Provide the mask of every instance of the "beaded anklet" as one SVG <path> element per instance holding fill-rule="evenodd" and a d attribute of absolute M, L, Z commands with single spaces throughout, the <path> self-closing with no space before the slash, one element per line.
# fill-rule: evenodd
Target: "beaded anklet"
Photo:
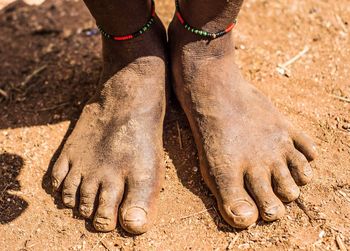
<path fill-rule="evenodd" d="M 204 37 L 207 38 L 214 39 L 223 36 L 231 31 L 235 26 L 237 22 L 235 19 L 234 22 L 228 25 L 226 29 L 215 33 L 210 32 L 195 28 L 188 24 L 184 19 L 180 11 L 179 0 L 175 0 L 176 8 L 176 15 L 180 22 L 184 27 L 184 28 L 193 33 Z"/>
<path fill-rule="evenodd" d="M 117 41 L 123 41 L 132 39 L 137 37 L 149 30 L 154 23 L 155 19 L 155 5 L 154 0 L 152 0 L 152 7 L 151 16 L 148 22 L 139 30 L 131 34 L 122 36 L 118 36 L 109 34 L 105 31 L 103 29 L 100 25 L 97 25 L 97 26 L 100 31 L 102 35 L 109 39 L 111 39 Z"/>

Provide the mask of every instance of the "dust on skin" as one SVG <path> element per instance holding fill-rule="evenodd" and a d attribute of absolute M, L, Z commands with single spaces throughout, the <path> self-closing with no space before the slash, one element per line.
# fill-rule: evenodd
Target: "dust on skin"
<path fill-rule="evenodd" d="M 175 16 L 169 30 L 173 83 L 176 94 L 189 120 L 199 153 L 201 172 L 206 183 L 215 196 L 222 216 L 231 226 L 245 228 L 257 221 L 259 213 L 264 220 L 273 221 L 282 217 L 286 211 L 282 202 L 290 202 L 298 198 L 300 191 L 297 185 L 305 185 L 311 180 L 312 172 L 309 162 L 316 157 L 316 149 L 309 137 L 295 129 L 258 90 L 244 80 L 234 62 L 234 43 L 231 33 L 209 42 L 183 28 Z M 81 214 L 87 218 L 93 217 L 96 230 L 109 231 L 115 228 L 117 221 L 117 210 L 124 195 L 125 200 L 121 206 L 120 221 L 123 227 L 131 233 L 142 233 L 148 230 L 156 215 L 157 200 L 162 179 L 162 125 L 164 116 L 165 84 L 165 50 L 164 27 L 158 22 L 154 30 L 136 39 L 119 46 L 103 37 L 104 70 L 101 80 L 101 88 L 85 108 L 77 124 L 53 170 L 53 183 L 56 190 L 63 184 L 63 202 L 70 207 L 79 206 Z M 191 18 L 195 26 L 214 31 L 235 20 L 243 1 L 221 1 L 217 2 L 201 1 L 181 2 L 181 8 L 185 9 L 184 18 L 188 20 L 196 8 L 202 14 Z M 97 21 L 111 33 L 120 32 L 122 24 L 112 27 L 110 20 L 106 19 L 105 9 L 115 9 L 120 5 L 107 0 L 98 3 L 87 0 L 86 4 Z M 140 11 L 140 22 L 146 16 L 143 7 L 150 8 L 145 1 L 135 1 L 122 8 L 133 8 Z M 94 216 L 94 201 L 97 196 L 99 200 Z M 76 201 L 76 193 L 80 193 L 80 202 Z M 143 55 L 146 47 L 149 55 Z M 151 35 L 160 36 L 156 40 Z"/>

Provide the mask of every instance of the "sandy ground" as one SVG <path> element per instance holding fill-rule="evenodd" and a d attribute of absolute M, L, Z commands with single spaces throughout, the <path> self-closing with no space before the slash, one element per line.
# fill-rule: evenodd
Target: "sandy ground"
<path fill-rule="evenodd" d="M 218 214 L 213 197 L 200 178 L 195 147 L 186 118 L 173 97 L 170 102 L 165 124 L 166 180 L 162 191 L 158 221 L 151 231 L 141 236 L 130 236 L 119 227 L 115 231 L 106 234 L 94 232 L 90 223 L 80 218 L 77 213 L 63 208 L 58 196 L 54 199 L 49 193 L 46 173 L 53 155 L 59 146 L 71 122 L 77 119 L 84 102 L 94 93 L 100 70 L 100 41 L 88 12 L 80 1 L 48 0 L 40 5 L 30 5 L 21 1 L 0 1 L 0 231 L 0 250 L 212 250 L 267 249 L 345 250 L 350 247 L 350 48 L 350 6 L 348 0 L 306 0 L 302 1 L 284 0 L 270 1 L 246 0 L 239 18 L 239 23 L 235 31 L 237 60 L 245 76 L 272 100 L 276 106 L 296 124 L 314 138 L 319 148 L 320 156 L 313 164 L 315 176 L 311 184 L 303 188 L 300 202 L 287 205 L 287 215 L 278 221 L 268 224 L 260 221 L 247 230 L 237 231 L 226 224 Z M 170 21 L 174 8 L 170 0 L 157 1 L 157 10 L 166 25 Z M 276 66 L 285 62 L 304 50 L 303 55 L 287 67 L 289 76 L 279 74 Z"/>

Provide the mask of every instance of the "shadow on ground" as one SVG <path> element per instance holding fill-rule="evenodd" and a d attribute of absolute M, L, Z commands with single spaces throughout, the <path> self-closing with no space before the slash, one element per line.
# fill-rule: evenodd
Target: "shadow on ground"
<path fill-rule="evenodd" d="M 0 23 L 1 27 L 0 34 L 1 45 L 0 52 L 0 79 L 0 114 L 1 120 L 0 129 L 52 124 L 78 117 L 81 107 L 93 95 L 99 77 L 100 69 L 99 49 L 100 45 L 99 37 L 90 29 L 95 26 L 82 2 L 70 1 L 48 1 L 39 6 L 29 6 L 18 0 L 0 11 Z"/>
<path fill-rule="evenodd" d="M 17 178 L 24 164 L 23 159 L 19 156 L 15 154 L 4 153 L 0 155 L 0 224 L 5 224 L 10 222 L 14 220 L 18 217 L 25 211 L 28 206 L 28 203 L 20 197 L 11 193 L 11 191 L 20 191 L 20 186 L 19 182 Z"/>

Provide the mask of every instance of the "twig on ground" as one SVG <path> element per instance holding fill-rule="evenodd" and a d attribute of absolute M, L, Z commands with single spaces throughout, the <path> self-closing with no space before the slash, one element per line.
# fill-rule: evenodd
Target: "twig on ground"
<path fill-rule="evenodd" d="M 96 249 L 101 242 L 106 236 L 106 234 L 103 234 L 103 235 L 97 242 L 93 247 L 91 250 L 92 251 Z"/>
<path fill-rule="evenodd" d="M 211 208 L 203 210 L 199 212 L 189 215 L 182 217 L 179 219 L 181 220 L 193 217 L 199 215 L 203 214 L 204 213 L 214 209 L 212 206 Z"/>
<path fill-rule="evenodd" d="M 100 241 L 103 246 L 109 251 L 112 251 L 113 249 L 109 243 L 104 240 L 102 240 Z"/>
<path fill-rule="evenodd" d="M 350 199 L 346 193 L 341 190 L 337 190 L 338 194 L 339 194 L 345 198 L 349 203 L 350 201 Z"/>
<path fill-rule="evenodd" d="M 22 111 L 26 112 L 30 112 L 34 113 L 37 112 L 41 112 L 55 110 L 57 108 L 65 106 L 71 104 L 71 102 L 63 102 L 63 103 L 48 107 L 35 110 L 34 109 L 32 110 L 26 109 L 22 109 Z"/>
<path fill-rule="evenodd" d="M 295 200 L 295 201 L 297 205 L 306 215 L 309 219 L 310 222 L 313 222 L 314 218 L 309 212 L 309 211 L 305 205 L 302 199 L 299 196 L 299 198 Z"/>
<path fill-rule="evenodd" d="M 0 195 L 0 199 L 1 199 L 4 193 L 10 185 L 11 184 L 6 184 L 5 188 L 1 191 Z"/>
<path fill-rule="evenodd" d="M 331 96 L 344 102 L 350 103 L 350 99 L 349 98 L 341 97 L 343 96 L 339 96 L 332 94 L 328 94 Z"/>
<path fill-rule="evenodd" d="M 290 71 L 287 67 L 295 62 L 299 59 L 309 51 L 309 47 L 307 46 L 305 46 L 305 48 L 295 56 L 286 62 L 282 64 L 278 64 L 277 68 L 276 68 L 278 73 L 285 76 L 289 77 L 290 75 Z"/>
<path fill-rule="evenodd" d="M 2 89 L 0 89 L 0 95 L 4 97 L 5 97 L 6 100 L 8 97 L 8 93 Z"/>
<path fill-rule="evenodd" d="M 171 124 L 176 121 L 182 121 L 185 119 L 181 116 L 175 116 L 174 118 L 170 119 L 166 119 L 164 122 L 165 125 L 167 125 Z"/>
<path fill-rule="evenodd" d="M 36 69 L 30 74 L 25 78 L 25 80 L 20 83 L 20 87 L 22 87 L 26 86 L 31 79 L 35 76 L 40 73 L 47 68 L 47 65 L 44 65 Z"/>
<path fill-rule="evenodd" d="M 179 123 L 180 122 L 176 121 L 176 125 L 178 134 L 178 139 L 180 147 L 180 149 L 183 149 L 183 145 L 182 140 L 181 132 L 180 128 Z"/>
<path fill-rule="evenodd" d="M 32 240 L 28 239 L 30 240 L 26 240 L 24 245 L 26 249 L 29 249 L 37 245 L 39 243 L 37 242 L 30 244 L 28 243 Z"/>
<path fill-rule="evenodd" d="M 347 249 L 344 243 L 343 242 L 343 241 L 340 235 L 337 235 L 335 239 L 338 246 L 341 251 L 347 251 Z"/>
<path fill-rule="evenodd" d="M 227 246 L 226 250 L 232 250 L 234 246 L 234 245 L 236 242 L 239 236 L 237 233 L 234 237 L 235 238 L 232 238 L 229 242 L 228 246 Z"/>
<path fill-rule="evenodd" d="M 348 32 L 347 28 L 339 15 L 335 14 L 335 17 L 339 25 L 342 29 L 344 33 L 348 33 Z"/>
<path fill-rule="evenodd" d="M 57 108 L 68 105 L 69 104 L 71 103 L 69 102 L 65 102 L 54 106 L 49 107 L 36 110 L 35 111 L 35 112 L 39 112 L 48 111 L 55 110 Z"/>

